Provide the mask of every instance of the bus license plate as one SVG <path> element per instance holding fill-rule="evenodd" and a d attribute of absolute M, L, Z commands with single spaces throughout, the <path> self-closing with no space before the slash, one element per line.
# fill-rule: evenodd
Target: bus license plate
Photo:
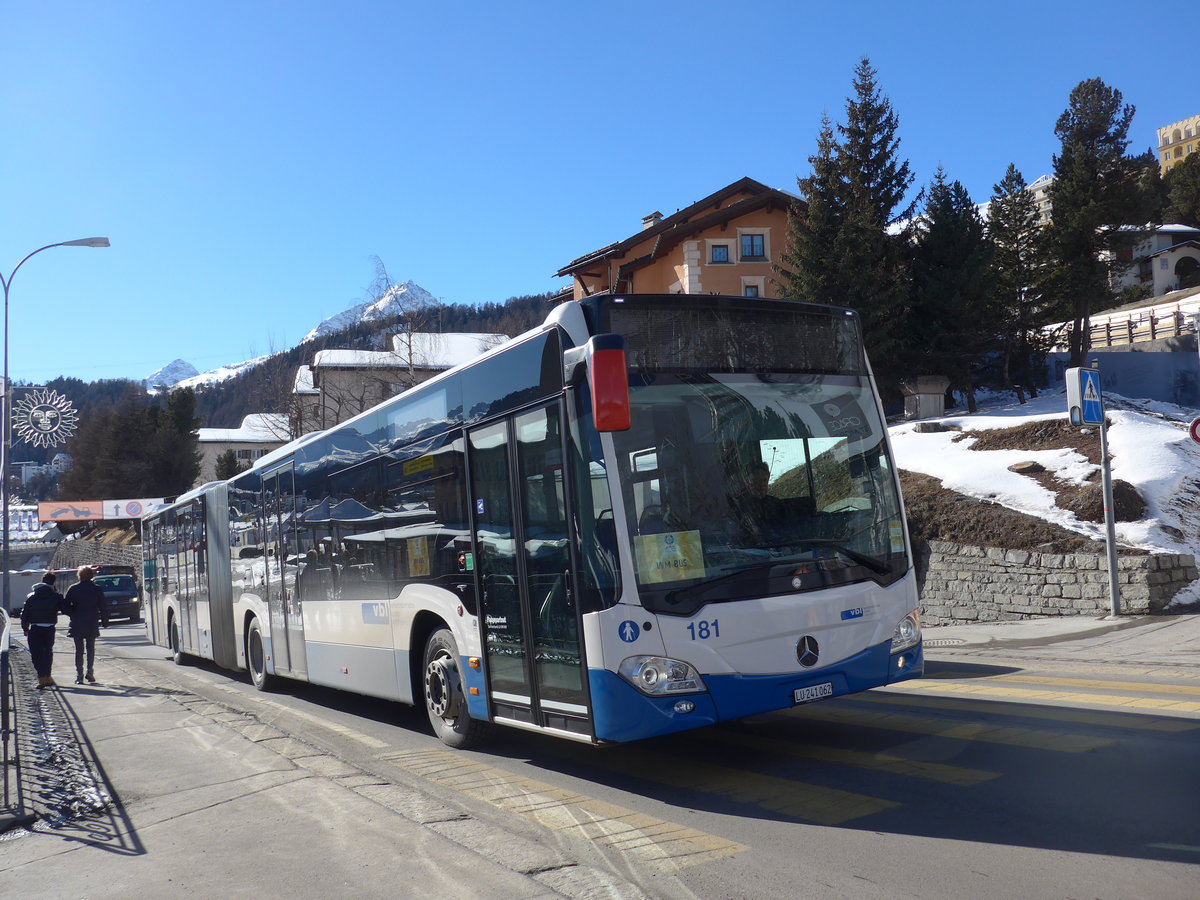
<path fill-rule="evenodd" d="M 794 690 L 794 703 L 799 704 L 806 703 L 833 696 L 833 684 L 829 682 L 803 687 Z"/>

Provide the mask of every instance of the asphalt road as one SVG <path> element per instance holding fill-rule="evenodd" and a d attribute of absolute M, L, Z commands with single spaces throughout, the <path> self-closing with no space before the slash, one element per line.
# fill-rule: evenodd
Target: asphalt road
<path fill-rule="evenodd" d="M 245 678 L 204 664 L 177 667 L 145 640 L 141 626 L 117 625 L 103 634 L 103 652 L 134 662 L 158 679 L 241 710 L 368 770 L 387 765 L 431 793 L 467 805 L 480 816 L 518 828 L 556 828 L 582 811 L 599 809 L 637 823 L 642 832 L 677 835 L 647 856 L 644 843 L 595 841 L 589 852 L 614 871 L 635 871 L 663 897 L 736 898 L 815 897 L 1010 898 L 1014 897 L 1195 898 L 1200 880 L 1200 768 L 1195 763 L 1200 724 L 1200 667 L 1111 665 L 1089 661 L 930 650 L 926 678 L 900 686 L 636 744 L 598 748 L 502 729 L 485 752 L 450 752 L 432 736 L 422 711 L 296 683 L 277 693 L 258 694 Z"/>

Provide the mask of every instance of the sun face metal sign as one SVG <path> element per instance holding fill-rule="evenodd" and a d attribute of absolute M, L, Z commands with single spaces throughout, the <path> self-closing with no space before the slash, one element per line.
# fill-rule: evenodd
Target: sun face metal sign
<path fill-rule="evenodd" d="M 36 447 L 51 447 L 67 441 L 76 430 L 77 412 L 68 399 L 52 390 L 36 389 L 28 393 L 13 405 L 13 428 L 19 438 Z"/>

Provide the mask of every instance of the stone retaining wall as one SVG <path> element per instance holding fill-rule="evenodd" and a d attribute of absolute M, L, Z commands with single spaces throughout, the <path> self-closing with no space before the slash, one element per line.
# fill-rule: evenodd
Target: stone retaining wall
<path fill-rule="evenodd" d="M 91 541 L 62 541 L 55 551 L 49 568 L 61 569 L 74 568 L 86 564 L 112 564 L 133 566 L 135 572 L 140 573 L 142 568 L 141 553 L 141 545 L 128 545 L 108 544 Z"/>
<path fill-rule="evenodd" d="M 1110 609 L 1107 556 L 1091 554 L 1060 554 L 987 548 L 961 544 L 931 541 L 918 553 L 916 566 L 922 606 L 922 623 L 929 625 L 1011 620 L 1045 616 L 1109 614 Z M 1155 554 L 1117 557 L 1121 613 L 1142 614 L 1160 611 L 1180 589 L 1198 577 L 1195 558 L 1188 554 Z"/>

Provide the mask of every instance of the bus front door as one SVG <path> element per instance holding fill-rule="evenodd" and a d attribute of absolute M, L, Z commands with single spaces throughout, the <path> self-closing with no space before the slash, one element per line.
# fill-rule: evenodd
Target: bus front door
<path fill-rule="evenodd" d="M 563 417 L 559 405 L 550 405 L 475 429 L 470 434 L 470 465 L 476 563 L 481 587 L 484 652 L 492 712 L 494 719 L 588 736 L 593 733 L 584 676 L 585 670 L 574 586 L 562 428 Z"/>

